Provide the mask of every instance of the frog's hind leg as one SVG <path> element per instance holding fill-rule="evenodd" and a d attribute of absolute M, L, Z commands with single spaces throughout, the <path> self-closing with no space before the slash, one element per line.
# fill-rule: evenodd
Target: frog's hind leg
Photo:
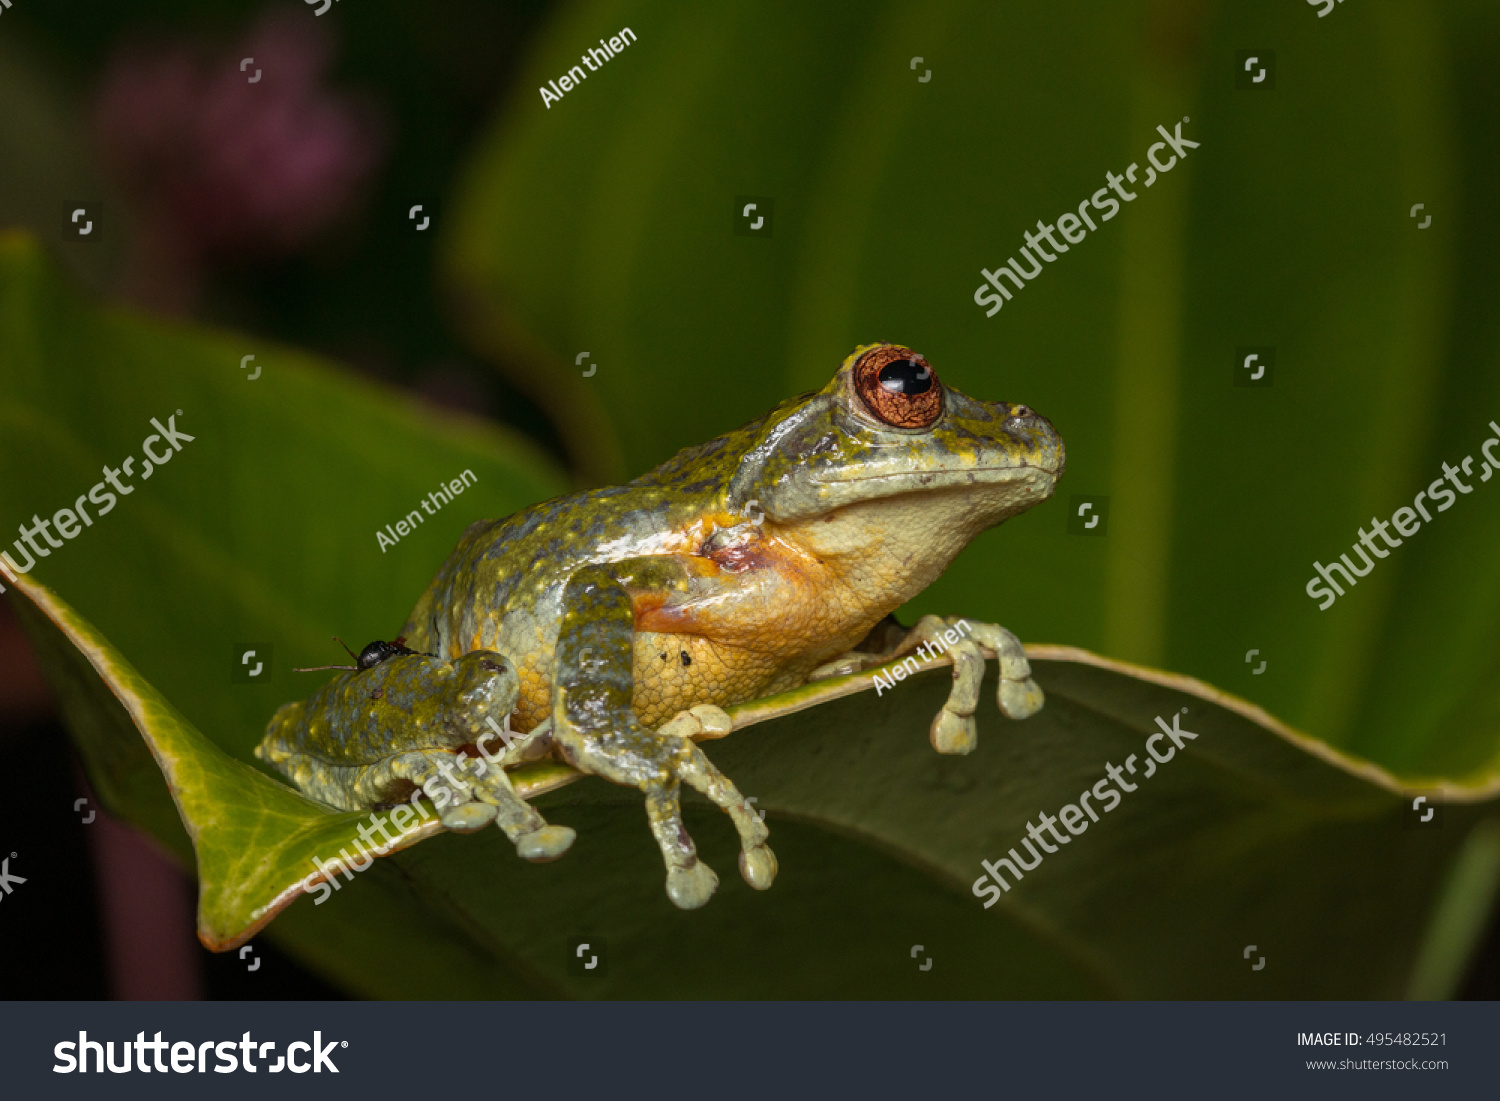
<path fill-rule="evenodd" d="M 503 754 L 494 755 L 490 760 L 462 757 L 448 750 L 427 750 L 402 753 L 385 763 L 386 783 L 402 781 L 425 791 L 430 783 L 438 785 L 438 815 L 445 827 L 456 832 L 475 832 L 496 821 L 523 859 L 541 863 L 558 858 L 570 847 L 576 835 L 572 828 L 550 825 L 514 791 L 503 768 L 513 754 L 518 762 L 526 751 L 526 743 L 518 740 Z"/>
<path fill-rule="evenodd" d="M 569 849 L 576 837 L 576 832 L 569 827 L 547 824 L 540 814 L 520 797 L 511 784 L 504 769 L 538 757 L 538 750 L 544 752 L 551 742 L 550 729 L 545 725 L 525 736 L 511 741 L 504 752 L 468 760 L 477 773 L 475 784 L 475 798 L 497 806 L 496 822 L 524 860 L 540 863 L 557 859 Z"/>
<path fill-rule="evenodd" d="M 570 579 L 564 595 L 564 613 L 555 654 L 552 736 L 563 758 L 580 770 L 644 792 L 648 819 L 667 868 L 666 890 L 673 903 L 684 910 L 703 906 L 718 888 L 718 876 L 700 860 L 681 819 L 680 782 L 686 782 L 729 813 L 741 837 L 740 872 L 751 886 L 763 890 L 774 880 L 777 862 L 765 843 L 768 831 L 741 794 L 690 739 L 694 733 L 727 730 L 728 718 L 719 708 L 701 706 L 680 714 L 656 732 L 641 725 L 632 708 L 634 611 L 631 597 L 619 578 L 627 577 L 632 589 L 670 589 L 675 587 L 676 569 L 669 558 L 648 558 L 580 569 Z"/>

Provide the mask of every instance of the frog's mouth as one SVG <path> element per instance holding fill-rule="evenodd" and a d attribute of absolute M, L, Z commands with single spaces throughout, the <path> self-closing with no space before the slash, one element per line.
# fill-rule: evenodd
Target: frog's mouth
<path fill-rule="evenodd" d="M 835 478 L 810 478 L 808 482 L 811 486 L 837 494 L 840 487 L 859 487 L 862 493 L 869 496 L 893 496 L 905 493 L 958 488 L 969 486 L 1001 487 L 1020 482 L 1035 484 L 1038 474 L 1050 480 L 1043 496 L 1050 496 L 1061 473 L 1060 464 L 1058 469 L 1023 461 L 1004 465 L 946 468 Z M 884 486 L 891 487 L 887 492 L 878 492 Z"/>
<path fill-rule="evenodd" d="M 980 478 L 979 475 L 1019 475 L 1026 470 L 1034 470 L 1047 475 L 1055 481 L 1062 474 L 1061 463 L 1057 469 L 1022 460 L 1007 465 L 932 469 L 925 471 L 905 471 L 896 473 L 827 479 L 810 479 L 811 484 L 820 485 L 866 484 L 885 482 L 900 482 L 922 487 L 941 479 L 944 486 L 970 484 L 1002 484 L 1015 478 L 996 477 Z"/>
<path fill-rule="evenodd" d="M 978 510 L 1002 518 L 1019 512 L 1053 495 L 1059 474 L 1055 470 L 1025 461 L 1002 465 L 944 468 L 830 478 L 809 477 L 803 483 L 803 492 L 760 502 L 767 516 L 776 521 L 796 522 L 827 514 L 846 507 L 909 496 L 971 492 L 976 495 Z"/>

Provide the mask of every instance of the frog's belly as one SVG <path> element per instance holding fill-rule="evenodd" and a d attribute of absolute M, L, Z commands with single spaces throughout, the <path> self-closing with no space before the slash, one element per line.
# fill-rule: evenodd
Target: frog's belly
<path fill-rule="evenodd" d="M 639 631 L 634 637 L 634 708 L 641 722 L 651 728 L 660 726 L 681 711 L 703 703 L 727 706 L 800 684 L 816 662 L 730 646 L 700 637 Z M 523 731 L 532 729 L 550 715 L 551 666 L 536 656 L 520 665 L 521 691 L 512 728 Z"/>
<path fill-rule="evenodd" d="M 692 636 L 641 632 L 636 635 L 634 649 L 634 706 L 639 718 L 646 726 L 657 727 L 681 711 L 703 703 L 728 706 L 800 683 L 807 670 L 789 666 L 785 656 L 729 646 L 708 639 Z"/>

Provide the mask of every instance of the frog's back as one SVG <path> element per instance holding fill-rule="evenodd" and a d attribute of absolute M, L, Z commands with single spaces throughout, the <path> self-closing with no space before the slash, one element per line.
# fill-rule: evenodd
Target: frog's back
<path fill-rule="evenodd" d="M 544 700 L 562 611 L 562 592 L 571 574 L 584 565 L 640 556 L 690 551 L 696 539 L 690 520 L 695 513 L 675 485 L 634 483 L 573 494 L 544 502 L 502 519 L 474 523 L 467 530 L 418 603 L 404 629 L 408 645 L 452 659 L 477 648 L 508 654 L 521 668 L 523 705 L 518 729 L 527 729 L 540 719 L 537 701 Z"/>
<path fill-rule="evenodd" d="M 670 553 L 687 545 L 684 535 L 701 516 L 722 506 L 725 489 L 745 450 L 760 428 L 762 418 L 724 435 L 687 448 L 632 482 L 558 497 L 497 520 L 478 521 L 470 525 L 413 612 L 407 624 L 408 637 L 451 657 L 481 646 L 494 614 L 526 606 L 561 586 L 579 566 L 647 554 Z"/>

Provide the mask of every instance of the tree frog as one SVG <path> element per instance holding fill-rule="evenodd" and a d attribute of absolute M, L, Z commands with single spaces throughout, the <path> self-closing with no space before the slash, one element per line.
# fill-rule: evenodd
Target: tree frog
<path fill-rule="evenodd" d="M 308 794 L 348 810 L 403 797 L 464 765 L 480 767 L 461 787 L 437 785 L 437 804 L 448 827 L 473 830 L 495 820 L 526 860 L 555 860 L 573 843 L 573 830 L 548 824 L 510 787 L 504 769 L 548 753 L 587 774 L 639 789 L 666 868 L 667 896 L 684 910 L 706 904 L 719 884 L 682 824 L 678 790 L 686 782 L 728 813 L 741 838 L 740 872 L 753 889 L 769 888 L 778 868 L 761 818 L 693 740 L 731 729 L 723 707 L 891 659 L 934 639 L 958 621 L 929 615 L 908 632 L 895 626 L 890 613 L 927 587 L 975 535 L 1049 498 L 1066 465 L 1063 442 L 1048 420 L 1024 405 L 973 399 L 940 381 L 930 362 L 908 347 L 882 342 L 854 349 L 825 388 L 793 397 L 750 424 L 684 451 L 626 485 L 575 493 L 470 526 L 418 602 L 396 644 L 382 644 L 307 701 L 282 707 L 258 750 Z M 1014 720 L 1028 717 L 1044 703 L 1017 638 L 997 625 L 971 623 L 954 652 L 954 686 L 929 735 L 939 753 L 971 752 L 985 647 L 998 654 L 1000 711 Z M 505 752 L 490 752 L 504 719 Z M 474 760 L 475 745 L 496 768 Z"/>

